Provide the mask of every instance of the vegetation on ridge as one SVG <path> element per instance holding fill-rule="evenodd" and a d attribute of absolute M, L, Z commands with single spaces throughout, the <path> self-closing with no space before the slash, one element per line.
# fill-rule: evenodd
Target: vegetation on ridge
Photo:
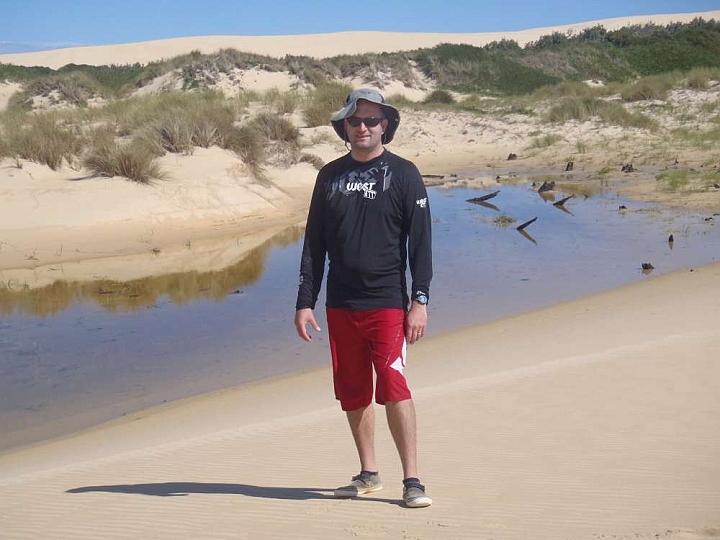
<path fill-rule="evenodd" d="M 222 74 L 231 76 L 234 70 L 255 68 L 270 71 L 283 71 L 297 76 L 301 82 L 316 87 L 327 81 L 353 77 L 381 86 L 384 80 L 399 80 L 412 88 L 417 82 L 412 70 L 415 66 L 436 82 L 438 88 L 462 92 L 479 92 L 496 95 L 521 95 L 530 93 L 540 87 L 566 81 L 596 79 L 608 82 L 623 82 L 635 77 L 658 74 L 675 70 L 686 71 L 700 67 L 720 68 L 720 22 L 696 19 L 691 22 L 660 26 L 651 24 L 630 26 L 609 32 L 602 26 L 591 27 L 572 35 L 553 33 L 521 47 L 513 40 L 503 40 L 480 47 L 458 44 L 442 44 L 430 49 L 380 54 L 344 55 L 323 59 L 288 55 L 282 59 L 227 49 L 211 55 L 196 51 L 164 61 L 123 66 L 93 66 L 69 64 L 57 70 L 0 64 L 0 80 L 39 83 L 15 101 L 16 107 L 26 102 L 28 97 L 57 88 L 62 76 L 81 73 L 86 78 L 76 84 L 99 95 L 123 96 L 162 75 L 175 71 L 180 74 L 184 89 L 204 88 L 213 84 Z"/>

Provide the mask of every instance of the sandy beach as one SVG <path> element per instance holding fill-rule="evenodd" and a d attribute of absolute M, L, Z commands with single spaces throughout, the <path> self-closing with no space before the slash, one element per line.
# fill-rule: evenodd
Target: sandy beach
<path fill-rule="evenodd" d="M 333 398 L 329 365 L 176 401 L 57 439 L 0 454 L 0 538 L 36 538 L 285 538 L 720 539 L 720 306 L 720 263 L 649 278 L 639 283 L 430 338 L 410 348 L 407 373 L 418 409 L 420 469 L 435 504 L 424 510 L 402 508 L 400 465 L 382 413 L 378 415 L 377 445 L 384 490 L 356 500 L 335 500 L 331 491 L 357 472 L 357 459 L 345 418 Z M 66 279 L 135 279 L 177 268 L 206 270 L 225 263 L 203 248 L 217 238 L 238 238 L 226 260 L 237 259 L 277 232 L 303 221 L 317 170 L 306 163 L 267 170 L 268 182 L 254 179 L 235 155 L 215 147 L 160 158 L 167 177 L 147 185 L 93 176 L 66 166 L 55 171 L 32 162 L 0 161 L 0 284 L 10 289 L 41 287 L 53 282 L 61 268 Z M 530 150 L 538 120 L 513 114 L 476 120 L 462 113 L 407 111 L 390 150 L 415 161 L 423 174 L 442 176 L 437 182 L 489 187 L 505 182 L 526 182 L 562 170 L 571 155 L 576 167 L 563 180 L 580 190 L 599 183 L 623 196 L 693 210 L 714 221 L 720 219 L 720 189 L 677 193 L 660 189 L 654 175 L 663 168 L 713 169 L 707 152 L 689 147 L 674 155 L 654 149 L 655 137 L 639 130 L 575 123 L 541 128 L 548 134 L 563 134 L 558 144 L 541 151 Z M 58 67 L 67 63 L 144 62 L 196 49 L 206 52 L 229 46 L 269 55 L 283 52 L 301 36 L 277 38 L 186 38 L 148 46 L 134 44 L 0 56 L 0 61 Z M 524 42 L 548 33 L 548 28 L 513 34 L 460 35 L 394 35 L 394 51 L 460 39 L 478 45 L 504 36 Z M 303 40 L 314 47 L 296 54 L 324 55 L 365 51 L 366 36 L 341 34 Z M 328 161 L 346 151 L 329 126 L 299 129 L 311 152 Z M 695 114 L 704 102 L 720 99 L 720 83 L 690 94 L 675 90 L 670 99 L 678 114 Z M 720 18 L 716 12 L 602 21 L 606 26 L 690 20 L 696 16 Z M 616 171 L 626 162 L 635 162 L 637 171 L 598 179 L 595 171 L 604 166 Z M 0 110 L 18 86 L 0 83 Z M 270 87 L 262 74 L 254 74 L 257 89 Z M 293 332 L 291 311 L 284 331 Z M 578 154 L 578 140 L 591 149 Z"/>
<path fill-rule="evenodd" d="M 436 503 L 419 515 L 399 506 L 400 482 L 396 453 L 386 429 L 379 430 L 379 458 L 386 488 L 375 496 L 349 501 L 332 500 L 331 490 L 356 467 L 353 445 L 343 434 L 347 428 L 330 392 L 329 369 L 309 371 L 168 405 L 64 439 L 0 457 L 0 520 L 6 538 L 109 538 L 328 537 L 347 538 L 720 538 L 718 435 L 720 431 L 720 376 L 715 358 L 720 339 L 717 326 L 720 292 L 720 264 L 659 277 L 639 284 L 435 338 L 411 347 L 409 373 L 419 412 L 421 468 Z"/>

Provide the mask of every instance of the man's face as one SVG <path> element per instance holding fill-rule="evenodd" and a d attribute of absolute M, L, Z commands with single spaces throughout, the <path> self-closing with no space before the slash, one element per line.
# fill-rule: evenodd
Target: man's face
<path fill-rule="evenodd" d="M 355 128 L 345 119 L 345 127 L 351 148 L 354 153 L 358 153 L 370 158 L 375 157 L 382 152 L 382 136 L 389 122 L 384 117 L 381 107 L 377 104 L 363 100 L 359 100 L 357 104 L 356 110 L 352 116 L 358 118 L 383 118 L 382 122 L 373 127 L 367 126 L 364 122 Z"/>

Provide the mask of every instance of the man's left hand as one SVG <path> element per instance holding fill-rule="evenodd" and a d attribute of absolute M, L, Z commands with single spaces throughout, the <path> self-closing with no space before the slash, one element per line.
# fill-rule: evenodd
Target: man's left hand
<path fill-rule="evenodd" d="M 427 311 L 426 306 L 413 301 L 405 319 L 405 338 L 409 344 L 413 344 L 425 334 L 427 321 Z"/>

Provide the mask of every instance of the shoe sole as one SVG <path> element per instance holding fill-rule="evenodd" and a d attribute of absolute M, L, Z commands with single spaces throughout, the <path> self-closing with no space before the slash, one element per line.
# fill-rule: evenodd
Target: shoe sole
<path fill-rule="evenodd" d="M 419 508 L 431 506 L 433 501 L 430 497 L 424 496 L 426 497 L 420 497 L 411 501 L 404 502 L 406 507 L 413 508 Z"/>
<path fill-rule="evenodd" d="M 334 498 L 354 498 L 366 494 L 378 491 L 383 489 L 383 485 L 380 485 L 369 488 L 367 488 L 361 491 L 350 491 L 334 490 Z"/>

